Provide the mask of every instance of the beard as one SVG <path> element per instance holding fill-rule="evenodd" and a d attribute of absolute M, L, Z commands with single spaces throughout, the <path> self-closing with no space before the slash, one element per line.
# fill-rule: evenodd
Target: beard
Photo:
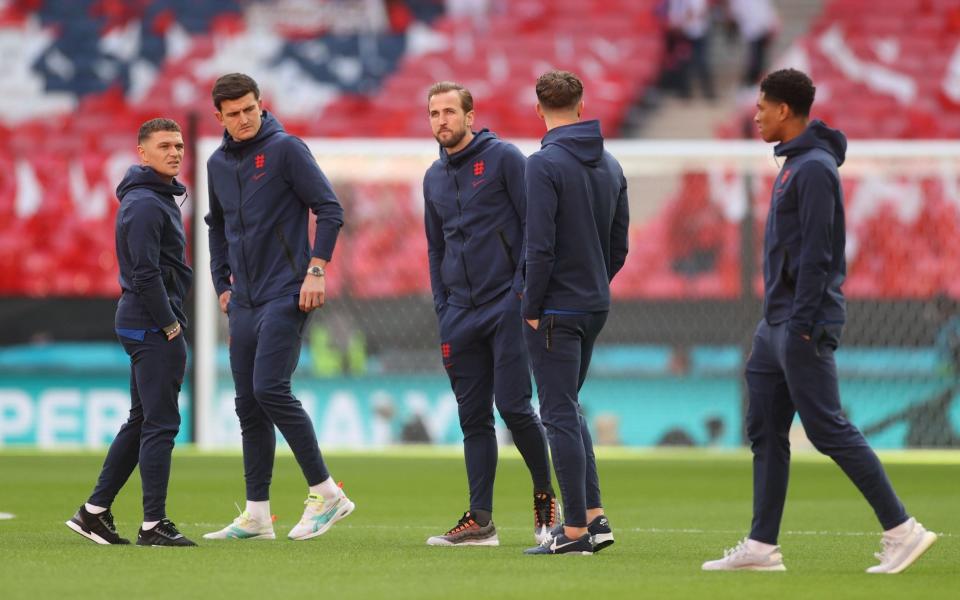
<path fill-rule="evenodd" d="M 468 130 L 464 128 L 458 132 L 449 129 L 451 135 L 445 142 L 439 135 L 435 135 L 435 138 L 442 147 L 447 148 L 451 148 L 456 146 L 463 140 Z"/>

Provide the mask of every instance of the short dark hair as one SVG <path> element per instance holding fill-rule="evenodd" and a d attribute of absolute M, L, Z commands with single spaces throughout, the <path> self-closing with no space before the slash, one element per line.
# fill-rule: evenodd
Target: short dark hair
<path fill-rule="evenodd" d="M 140 126 L 138 134 L 138 144 L 141 144 L 150 137 L 152 133 L 160 131 L 177 132 L 181 132 L 181 129 L 177 122 L 168 118 L 154 118 L 145 122 Z"/>
<path fill-rule="evenodd" d="M 796 116 L 808 117 L 814 100 L 816 89 L 810 77 L 801 71 L 794 69 L 783 69 L 767 74 L 760 83 L 760 90 L 766 100 L 787 104 Z"/>
<path fill-rule="evenodd" d="M 435 83 L 431 86 L 428 92 L 428 105 L 433 96 L 452 91 L 457 91 L 464 113 L 468 113 L 474 110 L 474 101 L 471 93 L 467 88 L 460 84 L 450 81 L 443 81 Z"/>
<path fill-rule="evenodd" d="M 239 99 L 252 92 L 256 100 L 260 100 L 260 90 L 255 80 L 249 76 L 241 73 L 231 73 L 222 76 L 216 80 L 212 90 L 212 96 L 214 104 L 218 111 L 220 110 L 222 101 Z"/>
<path fill-rule="evenodd" d="M 554 70 L 545 73 L 539 77 L 536 83 L 536 92 L 538 100 L 542 107 L 550 109 L 572 109 L 579 103 L 583 95 L 583 83 L 573 72 L 558 70 Z"/>

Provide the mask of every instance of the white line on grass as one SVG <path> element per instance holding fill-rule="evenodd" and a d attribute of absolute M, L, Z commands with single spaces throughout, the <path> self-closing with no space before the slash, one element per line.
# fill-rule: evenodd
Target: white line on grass
<path fill-rule="evenodd" d="M 670 534 L 692 534 L 696 535 L 711 534 L 744 534 L 746 530 L 727 530 L 684 528 L 615 528 L 614 531 L 627 531 L 635 533 Z M 782 531 L 781 535 L 812 536 L 837 536 L 858 537 L 867 536 L 872 537 L 881 535 L 881 531 L 861 532 L 837 531 L 809 531 Z M 337 528 L 387 530 L 403 530 L 436 531 L 437 527 L 424 525 L 418 526 L 409 525 L 341 524 Z M 223 523 L 183 523 L 188 526 L 206 528 L 216 528 L 221 527 Z M 498 526 L 497 529 L 503 531 L 527 531 L 529 528 L 519 527 L 502 527 Z M 958 537 L 954 534 L 950 533 L 936 532 L 939 537 Z"/>

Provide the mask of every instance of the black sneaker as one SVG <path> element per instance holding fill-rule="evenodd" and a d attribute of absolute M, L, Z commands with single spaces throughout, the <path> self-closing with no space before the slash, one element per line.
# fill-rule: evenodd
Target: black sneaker
<path fill-rule="evenodd" d="M 558 536 L 549 538 L 538 546 L 525 550 L 524 554 L 549 555 L 570 554 L 593 555 L 593 546 L 591 542 L 591 536 L 588 532 L 574 541 L 561 532 Z"/>
<path fill-rule="evenodd" d="M 610 525 L 606 515 L 600 515 L 593 520 L 588 526 L 588 533 L 591 537 L 594 552 L 598 552 L 614 543 L 614 539 Z M 563 524 L 559 523 L 554 528 L 550 530 L 545 540 L 549 540 L 563 534 Z"/>
<path fill-rule="evenodd" d="M 177 530 L 175 524 L 165 517 L 158 522 L 152 529 L 145 531 L 141 528 L 138 533 L 136 545 L 147 546 L 196 546 L 197 544 L 187 538 Z"/>
<path fill-rule="evenodd" d="M 536 543 L 540 544 L 550 537 L 555 527 L 561 522 L 559 506 L 555 496 L 547 492 L 534 492 L 534 504 L 535 526 L 534 531 Z"/>
<path fill-rule="evenodd" d="M 606 515 L 600 515 L 591 522 L 588 527 L 588 533 L 590 534 L 594 552 L 598 552 L 614 543 L 614 537 Z"/>
<path fill-rule="evenodd" d="M 82 504 L 73 517 L 64 523 L 72 530 L 86 538 L 98 544 L 105 545 L 117 544 L 119 545 L 130 544 L 129 540 L 119 536 L 116 529 L 113 516 L 110 510 L 97 514 L 91 514 Z"/>

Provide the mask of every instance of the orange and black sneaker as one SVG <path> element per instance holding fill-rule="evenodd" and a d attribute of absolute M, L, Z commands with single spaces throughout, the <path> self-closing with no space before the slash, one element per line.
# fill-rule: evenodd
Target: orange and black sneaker
<path fill-rule="evenodd" d="M 551 531 L 562 521 L 560 512 L 560 508 L 555 496 L 548 492 L 534 492 L 534 510 L 535 524 L 534 531 L 536 542 L 539 544 L 551 536 Z"/>
<path fill-rule="evenodd" d="M 485 526 L 479 525 L 469 510 L 462 516 L 457 525 L 444 534 L 428 538 L 427 545 L 436 546 L 499 546 L 499 541 L 495 526 L 492 520 Z"/>

